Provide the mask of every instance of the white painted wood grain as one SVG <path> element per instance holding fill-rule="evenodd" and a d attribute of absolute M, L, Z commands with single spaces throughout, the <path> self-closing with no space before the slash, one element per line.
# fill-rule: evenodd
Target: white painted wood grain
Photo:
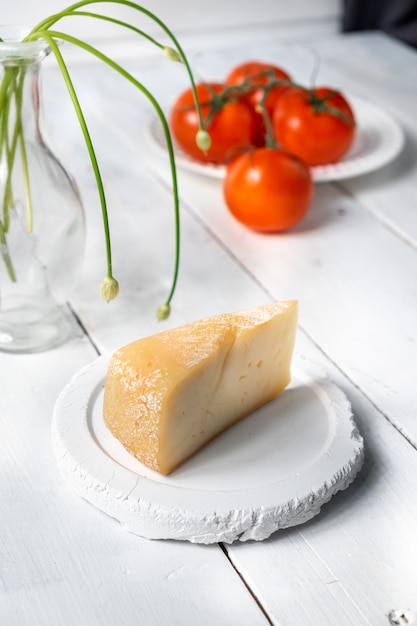
<path fill-rule="evenodd" d="M 341 626 L 360 624 L 377 626 L 389 623 L 387 616 L 392 609 L 411 609 L 412 615 L 417 616 L 417 550 L 414 538 L 417 531 L 417 502 L 415 496 L 416 472 L 416 452 L 363 395 L 320 355 L 318 349 L 300 336 L 298 347 L 311 358 L 326 364 L 329 374 L 341 387 L 352 401 L 355 418 L 364 437 L 366 454 L 364 467 L 361 474 L 346 494 L 335 498 L 316 520 L 296 529 L 278 534 L 262 545 L 234 545 L 227 548 L 232 560 L 251 586 L 275 623 L 285 625 L 321 624 L 330 626 L 336 622 Z"/>
<path fill-rule="evenodd" d="M 404 158 L 378 174 L 339 185 L 320 186 L 313 207 L 304 224 L 285 236 L 269 238 L 247 232 L 226 214 L 219 185 L 189 174 L 180 176 L 185 244 L 179 288 L 169 325 L 226 310 L 234 310 L 276 298 L 299 297 L 301 312 L 297 352 L 321 363 L 350 399 L 366 445 L 365 468 L 354 485 L 328 505 L 313 522 L 262 543 L 232 547 L 229 556 L 276 626 L 323 624 L 384 626 L 390 609 L 409 609 L 417 615 L 416 486 L 417 476 L 416 450 L 399 431 L 416 441 L 414 378 L 416 358 L 416 267 L 414 203 L 415 162 L 412 151 L 416 137 L 411 110 L 417 91 L 412 78 L 415 56 L 380 37 L 362 36 L 318 43 L 323 55 L 323 77 L 345 79 L 361 95 L 378 94 L 391 114 L 402 101 L 401 118 L 410 139 Z M 72 374 L 97 354 L 81 334 L 70 343 L 43 355 L 20 356 L 0 355 L 0 434 L 3 444 L 0 459 L 0 622 L 12 626 L 138 624 L 260 624 L 268 623 L 219 548 L 152 542 L 127 535 L 113 522 L 64 488 L 51 453 L 49 427 L 55 397 Z M 88 244 L 84 277 L 72 303 L 94 342 L 104 351 L 160 328 L 152 316 L 169 284 L 172 248 L 172 218 L 166 165 L 148 156 L 139 131 L 147 109 L 116 81 L 109 97 L 110 79 L 99 69 L 93 73 L 78 69 L 75 78 L 82 87 L 105 176 L 114 228 L 115 266 L 123 287 L 119 301 L 104 306 L 97 289 L 103 274 L 103 244 L 99 209 L 86 154 L 67 105 L 61 102 L 58 85 L 47 83 L 54 94 L 52 129 L 59 129 L 57 140 L 79 181 L 87 210 Z M 161 79 L 156 61 L 149 69 L 138 64 L 136 69 L 163 97 L 171 98 L 179 86 L 177 68 L 171 66 Z M 115 105 L 123 133 L 114 130 Z M 397 89 L 385 80 L 389 70 Z"/>
<path fill-rule="evenodd" d="M 417 437 L 414 417 L 417 407 L 412 382 L 417 361 L 416 336 L 416 310 L 417 258 L 416 251 L 407 245 L 353 200 L 342 193 L 334 186 L 317 187 L 315 200 L 307 217 L 293 232 L 282 237 L 266 237 L 249 232 L 234 222 L 227 213 L 222 200 L 220 186 L 211 181 L 203 181 L 193 193 L 193 185 L 185 185 L 188 204 L 198 207 L 199 214 L 233 253 L 275 298 L 298 293 L 301 305 L 300 323 L 306 331 L 348 374 L 396 425 L 416 441 Z M 393 362 L 402 366 L 393 370 Z"/>
<path fill-rule="evenodd" d="M 262 625 L 268 623 L 217 545 L 211 549 L 168 542 L 151 542 L 126 533 L 118 524 L 70 492 L 58 472 L 52 450 L 50 426 L 55 399 L 70 377 L 84 364 L 95 358 L 95 351 L 86 339 L 80 336 L 65 345 L 47 353 L 28 356 L 0 354 L 0 436 L 2 443 L 0 463 L 0 623 L 5 626 L 103 626 L 149 624 L 199 624 L 208 626 L 214 623 L 234 625 L 248 619 L 250 624 Z"/>
<path fill-rule="evenodd" d="M 0 421 L 2 441 L 6 444 L 1 456 L 0 511 L 1 544 L 0 577 L 0 622 L 9 626 L 71 626 L 75 623 L 86 626 L 142 623 L 147 624 L 234 624 L 238 623 L 265 624 L 266 619 L 218 547 L 206 550 L 165 542 L 154 543 L 126 534 L 116 523 L 71 493 L 58 474 L 50 442 L 50 426 L 53 407 L 60 390 L 78 368 L 95 357 L 95 350 L 81 334 L 79 338 L 49 353 L 15 357 L 0 354 Z M 172 234 L 172 212 L 170 194 L 154 181 L 131 156 L 127 169 L 119 152 L 110 145 L 106 184 L 111 199 L 115 198 L 112 214 L 113 223 L 126 226 L 116 230 L 116 249 L 120 254 L 115 264 L 122 286 L 122 294 L 115 307 L 106 305 L 99 296 L 98 287 L 105 271 L 102 230 L 94 183 L 82 145 L 70 122 L 62 125 L 67 152 L 82 189 L 87 214 L 88 240 L 84 277 L 80 289 L 85 299 L 75 298 L 77 311 L 93 338 L 102 349 L 110 349 L 135 336 L 155 331 L 159 327 L 154 316 L 155 308 L 166 295 L 171 274 Z M 229 257 L 220 246 L 211 242 L 207 232 L 191 222 L 187 238 L 193 242 L 186 264 L 192 269 L 195 255 L 201 262 L 195 269 L 195 285 L 205 271 L 207 283 Z M 199 292 L 185 289 L 170 324 L 188 316 L 200 316 L 208 293 L 201 288 Z M 218 287 L 209 291 L 212 310 L 221 311 L 232 302 L 233 290 L 227 299 Z M 231 270 L 235 291 L 252 283 L 238 267 Z M 224 276 L 222 287 L 227 292 L 229 283 Z"/>
<path fill-rule="evenodd" d="M 251 233 L 235 223 L 226 213 L 218 183 L 184 173 L 180 179 L 187 224 L 202 223 L 232 255 L 221 258 L 215 284 L 222 290 L 224 273 L 241 264 L 249 272 L 231 302 L 236 304 L 249 293 L 255 295 L 252 277 L 273 297 L 299 295 L 301 303 L 301 327 L 354 383 L 340 377 L 341 383 L 354 401 L 368 447 L 368 455 L 363 475 L 346 497 L 341 497 L 314 522 L 287 535 L 276 537 L 259 546 L 251 545 L 230 549 L 231 559 L 276 624 L 337 623 L 343 626 L 362 623 L 377 626 L 385 622 L 390 609 L 402 607 L 415 611 L 417 581 L 415 545 L 416 513 L 413 488 L 416 478 L 415 449 L 386 421 L 386 416 L 414 440 L 415 397 L 412 381 L 415 366 L 416 262 L 415 251 L 385 225 L 384 221 L 334 185 L 319 187 L 312 211 L 305 223 L 286 236 L 269 238 Z M 300 334 L 299 349 L 320 359 L 320 353 Z M 149 162 L 158 176 L 167 180 L 161 160 Z M 132 125 L 126 145 L 139 157 L 143 153 L 132 144 Z M 399 164 L 385 169 L 385 179 L 392 180 Z M 212 242 L 204 254 L 207 263 L 218 244 Z M 125 98 L 124 116 L 134 110 Z M 185 268 L 187 285 L 196 279 Z M 164 88 L 173 90 L 173 81 L 167 78 Z M 332 375 L 339 379 L 338 371 L 331 368 Z M 402 190 L 397 188 L 397 198 L 401 199 Z M 363 393 L 378 407 L 364 398 Z"/>

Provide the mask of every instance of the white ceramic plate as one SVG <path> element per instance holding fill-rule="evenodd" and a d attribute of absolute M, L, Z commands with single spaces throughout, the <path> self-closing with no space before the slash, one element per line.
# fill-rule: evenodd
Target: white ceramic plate
<path fill-rule="evenodd" d="M 317 166 L 312 168 L 313 177 L 316 183 L 336 181 L 363 175 L 381 168 L 391 162 L 402 150 L 404 143 L 404 135 L 401 127 L 396 120 L 383 110 L 364 100 L 355 96 L 349 96 L 349 100 L 355 113 L 357 121 L 357 130 L 354 142 L 347 154 L 338 163 L 322 166 Z M 176 162 L 180 168 L 209 177 L 222 179 L 225 172 L 225 167 L 221 165 L 199 163 L 186 155 L 179 146 L 175 146 Z M 167 153 L 164 134 L 158 118 L 151 116 L 148 121 L 147 132 L 148 141 L 157 150 L 163 154 Z"/>
<path fill-rule="evenodd" d="M 131 532 L 152 539 L 179 539 L 199 543 L 231 542 L 235 540 L 262 540 L 278 529 L 302 523 L 316 515 L 322 506 L 338 491 L 346 488 L 353 480 L 363 462 L 363 442 L 354 422 L 349 403 L 345 395 L 316 369 L 303 360 L 296 360 L 291 385 L 275 399 L 225 432 L 170 475 L 163 476 L 145 467 L 126 451 L 105 427 L 102 417 L 103 390 L 109 357 L 104 355 L 79 372 L 62 391 L 56 404 L 53 421 L 53 440 L 58 467 L 71 488 L 99 509 L 118 520 Z"/>

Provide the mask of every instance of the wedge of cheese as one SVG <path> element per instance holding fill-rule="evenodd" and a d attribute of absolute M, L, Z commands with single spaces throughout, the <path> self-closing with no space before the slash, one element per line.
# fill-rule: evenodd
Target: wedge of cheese
<path fill-rule="evenodd" d="M 104 421 L 111 432 L 131 454 L 148 467 L 163 474 L 168 474 L 224 430 L 280 393 L 290 381 L 290 369 L 296 333 L 298 305 L 295 299 L 261 306 L 238 313 L 223 314 L 191 323 L 138 340 L 123 347 L 114 353 L 109 364 L 104 393 Z"/>

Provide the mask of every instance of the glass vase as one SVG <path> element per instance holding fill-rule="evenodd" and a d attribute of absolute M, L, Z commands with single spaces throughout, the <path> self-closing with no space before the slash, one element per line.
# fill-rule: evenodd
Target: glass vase
<path fill-rule="evenodd" d="M 84 248 L 84 216 L 82 204 L 75 182 L 48 144 L 43 123 L 41 79 L 42 62 L 50 52 L 47 43 L 41 40 L 31 43 L 20 43 L 23 34 L 21 30 L 0 28 L 0 136 L 0 351 L 15 352 L 38 352 L 57 346 L 67 340 L 72 331 L 73 323 L 66 304 L 79 272 Z"/>

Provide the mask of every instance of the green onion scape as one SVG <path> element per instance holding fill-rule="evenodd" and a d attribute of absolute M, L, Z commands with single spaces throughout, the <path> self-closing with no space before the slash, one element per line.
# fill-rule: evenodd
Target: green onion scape
<path fill-rule="evenodd" d="M 146 8 L 128 0 L 81 0 L 63 10 L 44 19 L 27 34 L 21 42 L 32 42 L 40 39 L 46 41 L 55 58 L 71 99 L 87 148 L 97 187 L 102 215 L 105 240 L 107 272 L 100 286 L 101 295 L 108 302 L 116 297 L 119 291 L 119 284 L 113 275 L 111 241 L 106 199 L 100 170 L 86 120 L 68 69 L 57 42 L 65 41 L 84 50 L 109 66 L 145 95 L 154 107 L 163 128 L 167 146 L 172 179 L 175 221 L 175 260 L 171 288 L 165 303 L 158 307 L 157 318 L 163 320 L 169 316 L 173 296 L 177 285 L 180 255 L 180 218 L 177 176 L 173 144 L 169 127 L 165 115 L 158 102 L 145 86 L 120 65 L 93 46 L 74 36 L 55 29 L 55 25 L 65 18 L 79 17 L 110 22 L 117 26 L 128 29 L 160 48 L 162 52 L 169 60 L 182 63 L 188 75 L 193 93 L 198 114 L 200 127 L 196 140 L 202 150 L 206 150 L 211 139 L 205 129 L 192 72 L 186 56 L 174 34 L 155 14 Z M 12 260 L 7 248 L 7 234 L 9 226 L 9 213 L 13 205 L 12 174 L 16 151 L 20 148 L 26 207 L 26 227 L 29 233 L 32 228 L 33 210 L 31 200 L 30 181 L 21 116 L 22 99 L 25 74 L 25 65 L 6 67 L 0 86 L 0 155 L 5 155 L 7 174 L 3 197 L 0 201 L 4 207 L 0 218 L 0 250 L 11 281 L 16 281 Z M 84 9 L 96 4 L 122 5 L 147 16 L 159 26 L 171 42 L 169 46 L 162 44 L 142 30 L 129 23 L 110 16 Z M 7 130 L 10 111 L 13 100 L 16 110 L 13 131 L 10 137 Z"/>

